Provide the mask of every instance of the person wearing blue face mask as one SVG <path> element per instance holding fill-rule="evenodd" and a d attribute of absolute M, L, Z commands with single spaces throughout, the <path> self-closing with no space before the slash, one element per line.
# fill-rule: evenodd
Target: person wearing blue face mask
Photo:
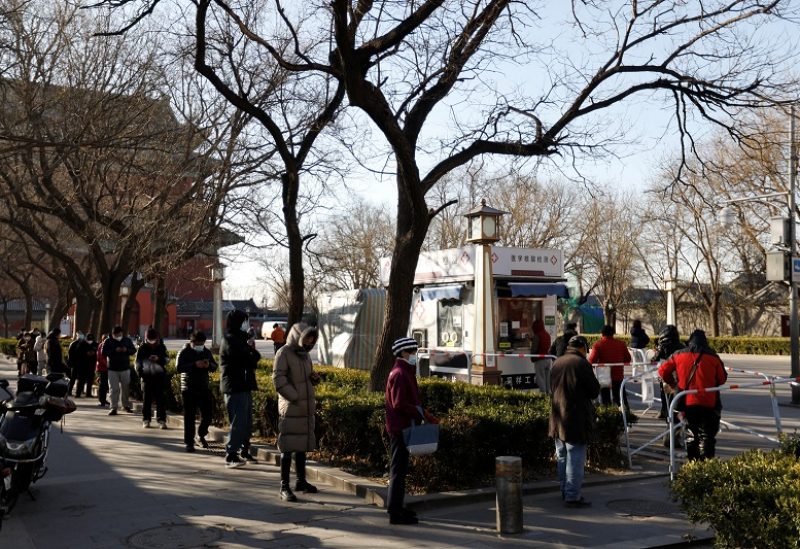
<path fill-rule="evenodd" d="M 195 428 L 196 414 L 199 409 L 201 418 L 197 434 L 197 441 L 204 449 L 209 447 L 206 437 L 212 420 L 213 396 L 209 387 L 209 374 L 217 370 L 218 365 L 211 352 L 205 345 L 207 338 L 205 333 L 201 331 L 195 331 L 177 357 L 177 370 L 180 374 L 180 382 L 184 413 L 184 440 L 186 452 L 195 452 Z"/>

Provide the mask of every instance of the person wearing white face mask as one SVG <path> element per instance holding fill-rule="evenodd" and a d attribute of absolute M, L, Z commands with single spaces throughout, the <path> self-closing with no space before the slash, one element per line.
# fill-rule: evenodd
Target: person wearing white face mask
<path fill-rule="evenodd" d="M 108 372 L 111 396 L 111 408 L 108 415 L 113 416 L 117 415 L 117 409 L 121 398 L 123 407 L 129 414 L 133 412 L 129 398 L 130 370 L 130 356 L 135 355 L 137 351 L 130 338 L 123 336 L 123 327 L 115 326 L 112 331 L 112 338 L 104 343 L 102 352 L 108 361 Z"/>
<path fill-rule="evenodd" d="M 196 413 L 199 408 L 201 418 L 199 427 L 197 431 L 197 440 L 204 449 L 209 447 L 206 437 L 212 420 L 213 398 L 209 385 L 209 373 L 216 371 L 218 366 L 210 350 L 205 347 L 206 335 L 203 331 L 197 331 L 192 334 L 191 338 L 177 356 L 177 370 L 180 374 L 180 382 L 184 413 L 184 440 L 186 452 L 195 452 L 195 429 Z"/>
<path fill-rule="evenodd" d="M 391 524 L 409 525 L 419 523 L 415 512 L 404 507 L 405 483 L 410 456 L 403 437 L 403 430 L 411 426 L 412 421 L 421 422 L 438 423 L 438 419 L 422 408 L 416 376 L 416 368 L 418 344 L 413 338 L 403 337 L 395 341 L 391 349 L 397 359 L 388 377 L 385 395 L 386 419 L 386 429 L 390 436 L 391 451 L 390 474 L 387 508 Z"/>

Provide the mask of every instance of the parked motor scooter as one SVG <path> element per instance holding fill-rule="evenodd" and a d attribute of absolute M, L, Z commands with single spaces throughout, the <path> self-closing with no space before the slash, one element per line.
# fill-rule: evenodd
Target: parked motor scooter
<path fill-rule="evenodd" d="M 3 486 L 0 490 L 0 518 L 12 510 L 20 494 L 29 490 L 30 485 L 44 476 L 47 471 L 46 462 L 51 422 L 59 421 L 66 414 L 76 410 L 74 402 L 67 397 L 69 379 L 61 374 L 51 374 L 46 377 L 27 374 L 18 379 L 17 394 L 13 397 L 7 380 L 0 380 L 0 474 Z"/>

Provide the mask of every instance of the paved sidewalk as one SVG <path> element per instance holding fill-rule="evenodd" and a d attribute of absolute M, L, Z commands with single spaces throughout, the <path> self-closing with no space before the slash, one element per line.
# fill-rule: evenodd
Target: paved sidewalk
<path fill-rule="evenodd" d="M 52 431 L 48 475 L 33 486 L 37 502 L 24 495 L 0 532 L 0 546 L 16 549 L 65 549 L 218 547 L 235 548 L 256 547 L 425 548 L 498 547 L 654 547 L 683 541 L 691 537 L 709 537 L 707 530 L 692 527 L 670 500 L 664 476 L 627 475 L 627 482 L 615 477 L 589 475 L 584 495 L 595 504 L 587 510 L 563 509 L 557 484 L 552 480 L 532 485 L 524 499 L 524 533 L 511 536 L 498 536 L 495 531 L 495 509 L 491 494 L 472 492 L 459 496 L 410 498 L 423 520 L 419 526 L 390 526 L 385 511 L 361 496 L 346 492 L 359 481 L 326 468 L 320 468 L 319 494 L 301 495 L 298 503 L 285 504 L 278 498 L 279 470 L 267 460 L 236 470 L 224 469 L 221 445 L 215 444 L 210 451 L 184 452 L 181 429 L 174 425 L 168 430 L 142 429 L 140 415 L 123 413 L 112 418 L 92 400 L 78 399 L 78 410 L 66 418 L 63 434 L 56 425 Z M 15 367 L 2 360 L 0 377 L 11 377 Z"/>

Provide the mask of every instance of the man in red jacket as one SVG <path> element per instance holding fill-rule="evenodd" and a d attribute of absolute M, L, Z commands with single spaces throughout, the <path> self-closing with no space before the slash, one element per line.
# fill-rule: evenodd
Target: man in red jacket
<path fill-rule="evenodd" d="M 620 389 L 624 376 L 624 367 L 621 363 L 630 363 L 632 359 L 625 343 L 614 338 L 615 330 L 611 325 L 605 325 L 601 332 L 602 337 L 594 344 L 588 357 L 589 362 L 593 364 L 616 364 L 610 368 L 612 386 L 610 390 L 606 387 L 601 389 L 601 403 L 607 406 L 613 401 L 615 405 L 620 406 Z"/>
<path fill-rule="evenodd" d="M 667 383 L 682 390 L 695 389 L 701 390 L 719 386 L 726 382 L 727 376 L 723 363 L 714 350 L 710 348 L 704 330 L 695 330 L 690 336 L 687 348 L 673 353 L 659 368 L 659 376 Z M 719 430 L 722 406 L 719 392 L 701 393 L 686 395 L 685 417 L 688 431 L 686 443 L 687 457 L 691 460 L 713 458 L 715 454 L 716 436 Z M 677 374 L 677 385 L 673 375 Z"/>
<path fill-rule="evenodd" d="M 432 423 L 437 423 L 437 419 L 422 409 L 416 376 L 416 364 L 418 345 L 413 338 L 403 337 L 395 341 L 391 348 L 396 360 L 388 378 L 385 395 L 386 421 L 386 429 L 390 436 L 391 451 L 390 476 L 387 507 L 391 524 L 418 524 L 416 513 L 404 507 L 405 479 L 408 471 L 409 455 L 403 435 L 403 429 L 410 427 L 413 420 L 419 423 L 425 420 Z"/>

